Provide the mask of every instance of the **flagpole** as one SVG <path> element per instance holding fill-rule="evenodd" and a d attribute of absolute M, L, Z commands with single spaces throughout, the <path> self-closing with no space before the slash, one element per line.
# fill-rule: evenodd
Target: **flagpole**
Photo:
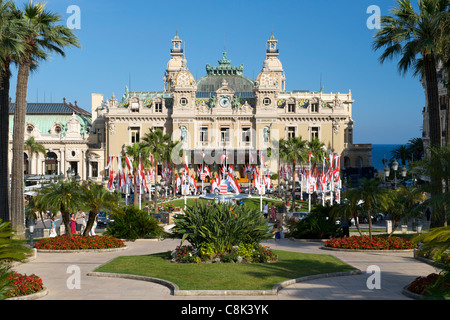
<path fill-rule="evenodd" d="M 323 179 L 320 184 L 321 184 L 322 190 L 322 206 L 325 206 L 325 190 L 323 186 Z M 322 180 L 325 172 L 325 157 L 323 157 L 323 162 L 322 173 L 322 178 L 321 176 Z"/>
<path fill-rule="evenodd" d="M 261 157 L 261 153 L 260 155 L 260 159 L 261 163 L 259 176 L 259 180 L 260 196 L 260 209 L 261 213 L 263 211 L 262 200 L 262 186 L 261 188 L 262 182 L 263 166 L 263 162 Z"/>
<path fill-rule="evenodd" d="M 309 173 L 308 182 L 309 180 L 308 187 L 308 193 L 309 197 L 308 202 L 308 211 L 310 214 L 311 210 L 311 178 L 312 171 L 311 164 L 311 157 L 309 157 Z"/>

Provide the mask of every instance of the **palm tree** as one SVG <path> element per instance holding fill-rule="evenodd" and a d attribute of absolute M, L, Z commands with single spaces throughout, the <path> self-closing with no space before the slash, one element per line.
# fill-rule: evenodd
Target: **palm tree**
<path fill-rule="evenodd" d="M 22 241 L 14 239 L 14 230 L 11 229 L 10 222 L 4 222 L 0 219 L 0 266 L 5 260 L 17 261 L 24 260 L 27 254 L 31 252 L 30 248 L 24 247 Z"/>
<path fill-rule="evenodd" d="M 281 138 L 279 142 L 280 154 L 284 160 L 292 163 L 293 180 L 292 197 L 292 210 L 296 211 L 295 210 L 295 190 L 296 188 L 295 183 L 295 179 L 296 173 L 295 175 L 296 166 L 298 162 L 306 161 L 307 157 L 306 152 L 306 147 L 307 143 L 304 139 L 303 141 L 301 136 L 297 137 L 292 137 L 287 140 Z"/>
<path fill-rule="evenodd" d="M 438 54 L 442 36 L 441 28 L 441 24 L 448 13 L 449 4 L 448 0 L 418 0 L 419 12 L 415 12 L 411 4 L 411 0 L 397 0 L 397 7 L 392 9 L 392 16 L 383 16 L 381 19 L 383 26 L 376 34 L 373 46 L 375 50 L 386 48 L 379 60 L 382 64 L 387 59 L 391 59 L 395 56 L 400 56 L 401 58 L 398 64 L 398 68 L 401 73 L 406 73 L 409 69 L 414 68 L 416 75 L 420 74 L 424 77 L 426 88 L 426 95 L 428 103 L 429 125 L 430 142 L 431 146 L 441 146 L 440 112 L 436 66 L 437 66 L 436 55 Z M 418 60 L 421 56 L 422 60 Z"/>
<path fill-rule="evenodd" d="M 424 149 L 423 142 L 422 138 L 413 138 L 408 141 L 407 148 L 408 153 L 411 157 L 412 162 L 413 161 L 418 161 L 422 159 L 424 154 Z"/>
<path fill-rule="evenodd" d="M 33 154 L 39 155 L 37 154 L 41 153 L 45 154 L 46 152 L 46 150 L 43 144 L 36 142 L 34 137 L 30 137 L 26 140 L 25 145 L 25 150 L 26 148 L 30 157 L 30 164 L 29 173 L 31 173 L 31 165 L 33 158 Z"/>
<path fill-rule="evenodd" d="M 148 159 L 148 150 L 146 150 L 144 144 L 142 143 L 135 143 L 133 144 L 125 147 L 125 154 L 129 157 L 132 162 L 133 168 L 133 173 L 132 171 L 133 176 L 138 174 L 139 162 L 141 158 L 143 163 L 144 168 L 149 166 L 150 161 Z M 135 193 L 133 203 L 134 206 L 139 206 L 139 198 L 135 188 Z M 125 163 L 123 163 L 123 167 L 125 167 Z M 124 159 L 121 160 L 124 161 Z"/>
<path fill-rule="evenodd" d="M 390 200 L 386 209 L 385 213 L 390 215 L 393 221 L 393 226 L 392 231 L 389 236 L 392 236 L 399 224 L 402 218 L 408 219 L 414 215 L 415 211 L 416 203 L 422 200 L 422 194 L 420 189 L 413 187 L 406 187 L 402 185 L 395 190 L 392 189 L 388 189 L 388 196 Z"/>
<path fill-rule="evenodd" d="M 384 210 L 387 208 L 391 200 L 388 195 L 388 189 L 382 188 L 380 187 L 381 181 L 379 178 L 374 178 L 369 180 L 365 178 L 363 178 L 359 187 L 355 191 L 359 198 L 362 202 L 362 207 L 367 216 L 369 223 L 369 234 L 370 240 L 372 237 L 372 223 L 371 212 L 379 209 Z"/>
<path fill-rule="evenodd" d="M 83 195 L 79 184 L 74 181 L 61 181 L 59 182 L 50 184 L 40 189 L 39 193 L 35 199 L 36 205 L 42 208 L 49 208 L 53 212 L 60 212 L 65 226 L 66 233 L 71 239 L 72 235 L 70 225 L 70 213 L 74 213 L 78 209 L 84 205 L 83 200 Z"/>
<path fill-rule="evenodd" d="M 25 7 L 22 13 L 22 19 L 28 25 L 27 33 L 24 39 L 25 49 L 24 53 L 18 56 L 18 71 L 16 93 L 16 99 L 14 116 L 13 149 L 13 158 L 11 188 L 11 216 L 12 226 L 18 233 L 19 237 L 24 234 L 24 226 L 23 175 L 24 175 L 23 166 L 25 119 L 27 100 L 27 90 L 30 71 L 38 66 L 38 62 L 46 59 L 49 53 L 55 52 L 65 57 L 64 48 L 71 46 L 79 47 L 78 40 L 71 30 L 64 26 L 55 24 L 63 20 L 60 16 L 45 10 L 45 4 L 41 3 L 34 4 L 31 0 Z"/>
<path fill-rule="evenodd" d="M 321 162 L 325 155 L 325 144 L 321 142 L 318 138 L 315 138 L 310 141 L 307 142 L 307 147 L 309 154 L 310 152 L 312 156 L 311 161 L 311 163 L 314 168 L 316 168 L 318 163 L 323 163 Z"/>
<path fill-rule="evenodd" d="M 358 216 L 362 211 L 361 201 L 358 193 L 354 190 L 349 190 L 344 193 L 342 199 L 344 200 L 339 204 L 334 205 L 331 211 L 331 215 L 336 219 L 341 218 L 339 219 L 344 219 L 351 220 L 352 217 L 355 221 L 355 225 L 360 235 L 362 235 L 362 232 L 360 228 Z"/>
<path fill-rule="evenodd" d="M 0 0 L 0 218 L 4 221 L 10 221 L 9 193 L 10 187 L 9 173 L 8 169 L 9 163 L 8 159 L 9 141 L 9 96 L 11 72 L 10 68 L 18 54 L 22 54 L 24 49 L 23 37 L 26 27 L 23 20 L 18 17 L 14 5 L 11 1 L 6 1 Z"/>
<path fill-rule="evenodd" d="M 424 163 L 424 173 L 430 177 L 432 182 L 425 186 L 424 185 L 424 190 L 431 193 L 432 197 L 424 202 L 424 205 L 430 205 L 433 209 L 433 223 L 437 226 L 446 226 L 448 217 L 450 213 L 450 147 L 442 147 L 436 148 L 430 147 L 430 156 Z"/>
<path fill-rule="evenodd" d="M 153 157 L 155 172 L 155 185 L 156 187 L 158 172 L 158 164 L 165 159 L 165 155 L 167 155 L 167 149 L 171 140 L 170 135 L 164 134 L 162 130 L 158 128 L 159 129 L 153 130 L 151 127 L 145 135 L 143 139 L 143 143 L 144 147 Z M 155 191 L 154 204 L 155 214 L 159 213 L 158 212 L 157 202 L 158 198 L 158 194 L 155 187 Z"/>
<path fill-rule="evenodd" d="M 399 159 L 400 160 L 402 165 L 405 166 L 406 164 L 406 162 L 409 157 L 409 152 L 406 146 L 405 145 L 401 145 L 399 146 L 393 150 L 391 152 L 392 157 L 391 160 L 395 160 Z"/>
<path fill-rule="evenodd" d="M 120 197 L 119 193 L 112 193 L 101 185 L 90 182 L 89 184 L 81 186 L 81 195 L 82 201 L 85 207 L 89 209 L 89 216 L 87 224 L 83 236 L 87 236 L 89 233 L 95 221 L 95 219 L 100 210 L 107 209 L 112 209 L 117 206 Z"/>

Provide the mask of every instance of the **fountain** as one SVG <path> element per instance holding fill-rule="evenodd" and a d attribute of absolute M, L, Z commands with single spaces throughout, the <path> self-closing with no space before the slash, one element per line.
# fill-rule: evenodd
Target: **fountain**
<path fill-rule="evenodd" d="M 230 186 L 229 181 L 223 179 L 221 183 L 227 187 L 227 192 L 225 193 L 221 193 L 220 190 L 220 186 L 214 190 L 213 189 L 211 193 L 206 193 L 201 196 L 200 195 L 200 199 L 214 200 L 217 204 L 219 202 L 222 203 L 228 203 L 234 200 L 242 199 L 246 199 L 250 196 L 248 194 L 238 193 L 232 192 L 235 190 Z"/>

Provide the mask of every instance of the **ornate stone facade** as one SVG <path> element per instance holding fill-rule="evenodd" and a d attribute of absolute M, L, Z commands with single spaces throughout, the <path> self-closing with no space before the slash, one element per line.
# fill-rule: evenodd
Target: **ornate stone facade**
<path fill-rule="evenodd" d="M 102 94 L 92 94 L 93 132 L 103 132 L 102 138 L 97 141 L 105 145 L 102 159 L 123 154 L 124 146 L 140 141 L 150 128 L 160 128 L 172 136 L 173 141 L 182 140 L 182 149 L 188 154 L 191 164 L 201 163 L 203 159 L 200 153 L 206 153 L 205 162 L 213 165 L 220 162 L 220 155 L 225 152 L 231 153 L 230 162 L 237 165 L 236 171 L 242 172 L 239 166 L 249 162 L 249 152 L 266 152 L 267 148 L 276 148 L 277 140 L 294 136 L 300 136 L 305 140 L 320 139 L 329 153 L 342 154 L 341 166 L 360 168 L 371 168 L 371 144 L 353 144 L 353 131 L 352 106 L 354 102 L 350 89 L 348 93 L 331 93 L 303 91 L 286 91 L 286 76 L 279 57 L 278 40 L 272 35 L 267 42 L 266 56 L 260 74 L 253 80 L 243 75 L 244 66 L 233 67 L 225 52 L 217 66 L 206 65 L 206 75 L 196 80 L 189 71 L 182 47 L 182 41 L 177 34 L 172 41 L 173 46 L 163 79 L 165 91 L 129 91 L 128 87 L 120 102 L 114 97 L 105 101 Z M 277 170 L 276 159 L 270 159 L 269 168 L 274 174 Z"/>

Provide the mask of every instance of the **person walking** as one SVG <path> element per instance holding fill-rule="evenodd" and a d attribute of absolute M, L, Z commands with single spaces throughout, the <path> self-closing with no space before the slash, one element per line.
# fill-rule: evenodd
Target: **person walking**
<path fill-rule="evenodd" d="M 349 237 L 349 230 L 350 224 L 346 218 L 343 218 L 343 221 L 341 225 L 343 232 L 343 237 Z"/>
<path fill-rule="evenodd" d="M 55 219 L 52 215 L 51 219 L 50 232 L 50 233 L 49 237 L 52 238 L 57 236 L 56 228 L 56 224 Z"/>
<path fill-rule="evenodd" d="M 274 203 L 272 203 L 269 210 L 270 210 L 270 214 L 271 220 L 275 222 L 277 217 L 276 216 L 276 210 L 273 204 Z"/>
<path fill-rule="evenodd" d="M 267 220 L 269 212 L 269 207 L 267 202 L 266 201 L 263 208 L 263 212 L 264 218 L 266 218 Z"/>

